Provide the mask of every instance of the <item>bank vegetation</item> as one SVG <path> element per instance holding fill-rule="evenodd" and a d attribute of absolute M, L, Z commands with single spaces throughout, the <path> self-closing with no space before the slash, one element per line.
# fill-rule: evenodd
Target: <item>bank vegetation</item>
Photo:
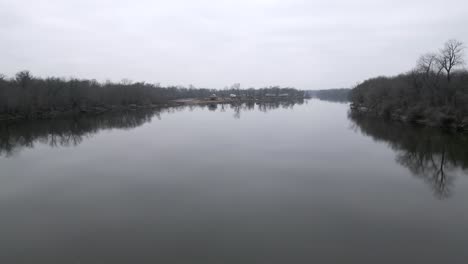
<path fill-rule="evenodd" d="M 465 45 L 461 42 L 456 40 L 448 40 L 439 52 L 425 54 L 420 57 L 415 68 L 409 72 L 392 77 L 380 77 L 369 79 L 358 85 L 351 92 L 350 97 L 352 110 L 357 112 L 376 115 L 391 119 L 434 126 L 453 127 L 462 130 L 468 130 L 468 71 L 463 67 L 465 63 L 464 58 Z"/>

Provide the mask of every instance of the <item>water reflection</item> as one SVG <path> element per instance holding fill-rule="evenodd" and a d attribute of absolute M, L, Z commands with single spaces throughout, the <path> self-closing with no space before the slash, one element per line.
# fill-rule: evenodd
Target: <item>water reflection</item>
<path fill-rule="evenodd" d="M 131 129 L 142 125 L 150 121 L 155 117 L 161 120 L 161 115 L 174 113 L 179 111 L 201 109 L 207 108 L 210 111 L 218 111 L 225 112 L 228 108 L 234 112 L 233 117 L 239 119 L 243 111 L 252 111 L 257 107 L 260 111 L 267 112 L 274 109 L 280 108 L 292 108 L 296 104 L 303 104 L 304 100 L 287 100 L 283 101 L 263 102 L 250 102 L 246 103 L 195 105 L 178 106 L 165 108 L 149 109 L 142 109 L 134 111 L 124 111 L 93 116 L 80 116 L 72 118 L 49 120 L 44 120 L 26 121 L 10 123 L 0 123 L 0 156 L 10 157 L 19 152 L 25 148 L 33 148 L 36 143 L 46 144 L 52 147 L 63 146 L 61 147 L 76 146 L 92 135 L 99 133 L 99 131 L 109 129 Z"/>
<path fill-rule="evenodd" d="M 415 176 L 422 179 L 430 185 L 436 197 L 442 199 L 449 197 L 453 192 L 453 186 L 455 178 L 458 174 L 468 174 L 468 137 L 464 135 L 441 131 L 438 129 L 423 127 L 416 127 L 394 122 L 389 122 L 376 118 L 368 117 L 357 114 L 351 113 L 348 115 L 353 124 L 353 130 L 358 130 L 377 141 L 385 141 L 396 153 L 396 162 L 406 168 Z"/>

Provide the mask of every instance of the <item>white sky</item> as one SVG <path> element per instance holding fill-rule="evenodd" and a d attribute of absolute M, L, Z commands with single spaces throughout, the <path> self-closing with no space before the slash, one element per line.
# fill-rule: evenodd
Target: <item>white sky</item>
<path fill-rule="evenodd" d="M 447 39 L 456 38 L 468 44 L 468 0 L 395 0 L 391 1 L 375 0 L 350 1 L 346 0 L 283 0 L 168 0 L 164 1 L 146 0 L 121 1 L 115 0 L 0 0 L 0 73 L 12 76 L 18 71 L 27 69 L 37 76 L 74 77 L 118 81 L 125 78 L 137 81 L 158 82 L 164 85 L 194 85 L 198 87 L 220 88 L 239 82 L 243 88 L 271 85 L 291 86 L 301 89 L 322 89 L 352 86 L 365 79 L 379 75 L 392 75 L 412 69 L 420 54 L 430 51 L 437 51 Z"/>

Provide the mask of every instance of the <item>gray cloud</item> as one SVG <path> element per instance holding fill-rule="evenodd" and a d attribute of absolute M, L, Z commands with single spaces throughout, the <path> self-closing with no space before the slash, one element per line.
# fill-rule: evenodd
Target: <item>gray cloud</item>
<path fill-rule="evenodd" d="M 374 75 L 393 75 L 411 68 L 420 54 L 427 51 L 436 50 L 449 38 L 457 38 L 468 43 L 468 2 L 459 0 L 439 1 L 368 0 L 360 1 L 334 0 L 330 1 L 227 0 L 117 1 L 71 0 L 67 1 L 49 0 L 0 0 L 0 49 L 2 53 L 0 72 L 11 75 L 20 70 L 27 69 L 40 76 L 57 76 L 120 80 L 124 78 L 154 82 L 219 88 L 239 81 L 243 87 L 275 84 L 306 89 L 347 87 Z"/>

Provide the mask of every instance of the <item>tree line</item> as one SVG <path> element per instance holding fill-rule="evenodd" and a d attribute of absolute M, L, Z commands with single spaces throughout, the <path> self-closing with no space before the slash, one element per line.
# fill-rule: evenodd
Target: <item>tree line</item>
<path fill-rule="evenodd" d="M 464 64 L 465 46 L 462 42 L 455 40 L 449 40 L 438 52 L 425 54 L 420 57 L 414 69 L 409 72 L 392 77 L 380 77 L 369 79 L 358 85 L 351 91 L 350 98 L 353 109 L 403 121 L 424 123 L 429 125 L 448 126 L 468 126 L 468 71 L 463 68 Z"/>
<path fill-rule="evenodd" d="M 134 83 L 127 81 L 116 83 L 111 82 L 101 83 L 94 80 L 68 79 L 56 78 L 52 77 L 48 78 L 41 78 L 32 76 L 29 71 L 23 71 L 16 74 L 14 78 L 0 78 L 0 113 L 31 115 L 36 112 L 47 111 L 62 111 L 80 109 L 84 109 L 97 106 L 117 106 L 135 104 L 141 105 L 150 104 L 158 104 L 172 99 L 181 97 L 183 93 L 189 94 L 189 92 L 175 87 L 162 88 L 157 85 L 141 82 Z M 198 93 L 210 94 L 209 90 L 200 89 Z"/>
<path fill-rule="evenodd" d="M 270 94 L 287 94 L 291 96 L 303 96 L 303 92 L 292 88 L 285 88 L 274 86 L 257 89 L 240 89 L 240 85 L 234 85 L 223 90 L 177 86 L 161 87 L 160 85 L 143 82 L 133 82 L 126 80 L 119 82 L 112 82 L 108 81 L 104 83 L 93 80 L 71 78 L 67 79 L 51 77 L 47 78 L 35 77 L 28 71 L 21 71 L 11 78 L 0 75 L 0 116 L 27 118 L 39 117 L 44 113 L 63 112 L 92 111 L 97 108 L 104 109 L 133 105 L 146 106 L 166 104 L 176 99 L 185 98 L 204 98 L 214 94 L 227 97 L 231 94 L 242 96 L 260 98 Z"/>

